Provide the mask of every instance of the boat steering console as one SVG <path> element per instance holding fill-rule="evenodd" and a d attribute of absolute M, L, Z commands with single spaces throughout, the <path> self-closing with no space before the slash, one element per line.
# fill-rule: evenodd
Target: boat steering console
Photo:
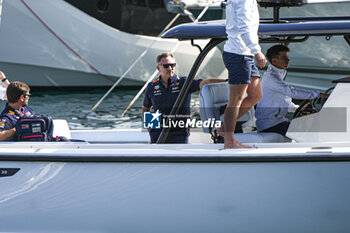
<path fill-rule="evenodd" d="M 320 111 L 323 105 L 324 105 L 331 93 L 334 89 L 336 87 L 331 87 L 328 89 L 323 93 L 321 93 L 320 97 L 319 97 L 315 99 L 305 100 L 299 105 L 298 109 L 294 112 L 293 119 L 303 116 L 318 112 Z M 336 79 L 338 80 L 333 80 L 332 83 L 350 83 L 350 77 L 344 77 L 346 78 Z"/>
<path fill-rule="evenodd" d="M 332 87 L 328 89 L 323 93 L 320 93 L 320 95 L 318 98 L 312 99 L 308 99 L 303 101 L 299 106 L 295 112 L 294 111 L 293 119 L 303 116 L 315 113 L 320 111 L 324 104 L 327 100 L 331 92 L 334 88 L 335 87 Z"/>

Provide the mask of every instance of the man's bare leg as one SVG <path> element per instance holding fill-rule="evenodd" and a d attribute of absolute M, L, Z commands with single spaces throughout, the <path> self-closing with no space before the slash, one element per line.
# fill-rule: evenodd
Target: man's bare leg
<path fill-rule="evenodd" d="M 244 115 L 247 112 L 261 100 L 262 96 L 262 90 L 261 86 L 260 79 L 259 77 L 254 76 L 250 78 L 250 84 L 248 84 L 247 93 L 247 97 L 243 99 L 238 115 L 238 119 Z M 220 128 L 217 131 L 218 135 L 224 137 L 224 124 L 222 124 Z M 225 123 L 225 118 L 224 121 Z"/>
<path fill-rule="evenodd" d="M 240 110 L 238 115 L 238 119 L 244 115 L 246 113 L 262 99 L 262 89 L 259 77 L 254 76 L 250 78 L 250 82 L 251 82 L 248 86 L 246 93 L 247 93 L 247 97 L 245 98 L 244 99 L 241 105 Z"/>
<path fill-rule="evenodd" d="M 240 111 L 240 107 L 243 101 L 245 93 L 246 93 L 248 86 L 248 84 L 234 84 L 236 85 L 229 84 L 229 100 L 224 114 L 225 130 L 224 134 L 225 140 L 224 148 L 226 149 L 233 148 L 248 148 L 234 139 L 234 131 L 238 117 L 239 111 Z"/>

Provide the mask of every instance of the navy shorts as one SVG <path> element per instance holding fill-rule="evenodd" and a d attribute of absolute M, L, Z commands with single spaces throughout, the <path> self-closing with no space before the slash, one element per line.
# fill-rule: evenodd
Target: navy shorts
<path fill-rule="evenodd" d="M 253 76 L 260 77 L 260 74 L 257 67 L 256 67 L 253 56 L 238 55 L 238 54 L 226 52 L 224 50 L 223 55 L 223 60 L 226 68 L 227 68 L 229 75 L 229 84 L 250 84 L 250 78 Z"/>

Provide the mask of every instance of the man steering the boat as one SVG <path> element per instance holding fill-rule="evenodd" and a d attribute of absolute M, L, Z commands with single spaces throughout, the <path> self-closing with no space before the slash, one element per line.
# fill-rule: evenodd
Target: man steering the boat
<path fill-rule="evenodd" d="M 228 0 L 226 7 L 226 33 L 229 37 L 224 46 L 223 59 L 229 74 L 229 100 L 224 115 L 224 134 L 225 142 L 224 149 L 239 148 L 247 148 L 246 146 L 237 141 L 234 137 L 234 131 L 236 126 L 237 120 L 242 116 L 262 98 L 262 93 L 260 81 L 260 74 L 254 62 L 254 56 L 259 67 L 262 68 L 266 65 L 266 60 L 260 48 L 258 35 L 259 19 L 259 14 L 256 0 Z M 247 97 L 244 97 L 247 92 Z"/>
<path fill-rule="evenodd" d="M 30 93 L 30 89 L 28 85 L 22 82 L 16 81 L 9 84 L 6 91 L 8 103 L 6 105 L 0 116 L 0 141 L 9 141 L 13 139 L 16 135 L 16 131 L 15 126 L 20 117 L 25 116 L 30 117 L 36 115 L 31 108 L 27 106 L 29 101 Z"/>
<path fill-rule="evenodd" d="M 176 64 L 174 55 L 171 53 L 161 53 L 156 57 L 157 66 L 160 76 L 148 84 L 145 95 L 142 110 L 142 119 L 145 112 L 149 112 L 153 106 L 153 111 L 157 111 L 162 114 L 162 117 L 168 117 L 175 102 L 185 82 L 186 77 L 180 77 L 175 74 L 175 68 Z M 196 79 L 192 81 L 189 93 L 185 98 L 178 114 L 181 117 L 176 117 L 176 120 L 182 120 L 190 117 L 190 109 L 191 93 L 199 90 L 203 85 L 211 83 L 225 82 L 227 80 L 211 79 Z M 171 128 L 165 142 L 168 143 L 188 143 L 189 129 L 185 127 L 171 127 Z M 151 143 L 156 143 L 160 134 L 162 129 L 149 129 Z"/>
<path fill-rule="evenodd" d="M 260 132 L 275 132 L 285 136 L 289 126 L 290 122 L 286 117 L 288 112 L 293 112 L 299 107 L 292 102 L 292 99 L 314 99 L 324 94 L 314 91 L 299 90 L 287 84 L 284 80 L 287 74 L 287 69 L 289 65 L 289 53 L 290 51 L 288 47 L 283 45 L 274 45 L 268 49 L 266 55 L 270 63 L 262 78 L 261 84 L 262 82 L 263 98 L 257 105 L 255 113 L 257 130 Z"/>

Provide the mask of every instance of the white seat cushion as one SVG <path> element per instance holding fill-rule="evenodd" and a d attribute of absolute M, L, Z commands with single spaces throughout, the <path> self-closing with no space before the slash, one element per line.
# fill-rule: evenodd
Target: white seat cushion
<path fill-rule="evenodd" d="M 53 120 L 54 129 L 53 130 L 53 135 L 54 137 L 59 136 L 63 136 L 67 138 L 67 139 L 71 139 L 71 135 L 70 131 L 69 126 L 66 120 L 60 119 L 57 119 Z"/>

